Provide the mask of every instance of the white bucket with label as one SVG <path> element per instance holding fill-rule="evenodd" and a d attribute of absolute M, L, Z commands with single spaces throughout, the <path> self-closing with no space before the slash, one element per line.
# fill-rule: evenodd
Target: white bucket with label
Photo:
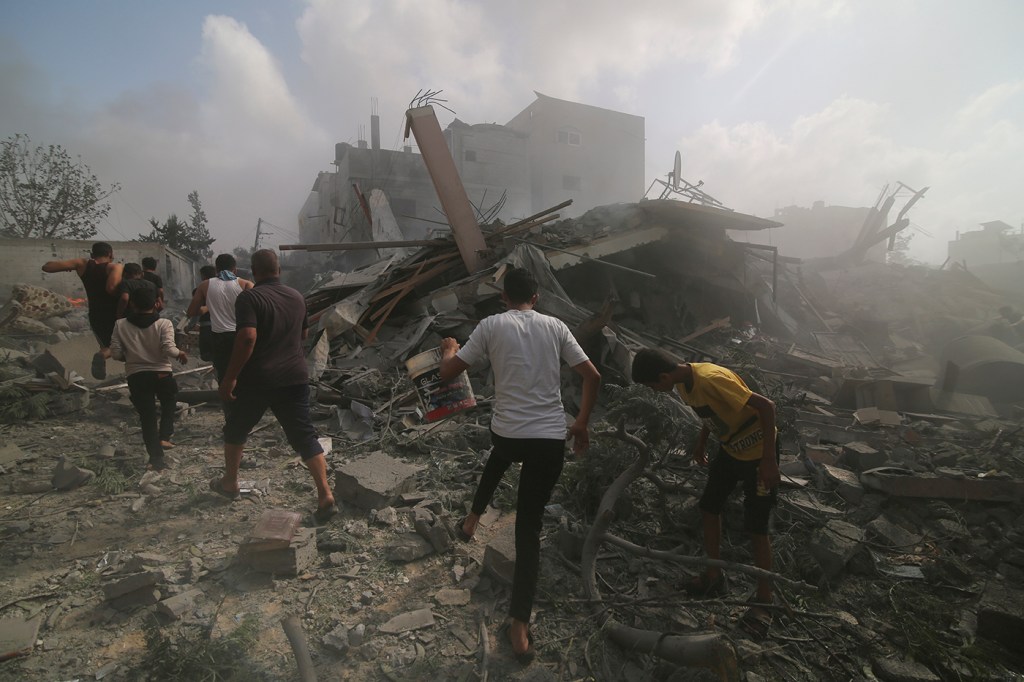
<path fill-rule="evenodd" d="M 441 360 L 441 348 L 435 348 L 416 355 L 406 361 L 406 367 L 424 408 L 427 421 L 433 422 L 476 406 L 476 402 L 467 372 L 463 372 L 450 381 L 442 382 L 439 377 Z"/>

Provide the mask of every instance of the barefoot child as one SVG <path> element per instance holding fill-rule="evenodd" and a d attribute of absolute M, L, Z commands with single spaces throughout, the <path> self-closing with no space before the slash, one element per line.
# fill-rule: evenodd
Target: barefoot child
<path fill-rule="evenodd" d="M 163 450 L 174 447 L 170 440 L 173 433 L 177 388 L 172 372 L 171 359 L 177 359 L 182 365 L 188 361 L 186 353 L 177 348 L 174 341 L 174 327 L 170 320 L 160 318 L 156 311 L 157 291 L 152 287 L 134 289 L 130 295 L 130 306 L 126 317 L 116 322 L 110 345 L 112 358 L 124 361 L 131 402 L 139 414 L 149 462 L 148 469 L 159 470 L 166 468 Z M 160 401 L 160 416 L 158 428 L 156 400 Z"/>

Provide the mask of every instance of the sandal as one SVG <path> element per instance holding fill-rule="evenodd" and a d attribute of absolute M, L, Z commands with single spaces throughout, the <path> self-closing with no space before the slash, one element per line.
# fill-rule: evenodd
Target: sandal
<path fill-rule="evenodd" d="M 221 496 L 233 501 L 238 500 L 241 498 L 240 492 L 232 492 L 225 490 L 222 486 L 222 480 L 219 476 L 214 478 L 209 481 L 209 489 Z"/>
<path fill-rule="evenodd" d="M 701 574 L 682 584 L 682 588 L 689 596 L 709 598 L 723 596 L 727 593 L 727 587 L 725 574 L 721 572 L 716 580 L 709 579 L 706 573 Z"/>
<path fill-rule="evenodd" d="M 762 602 L 752 601 L 751 606 L 740 618 L 737 622 L 737 627 L 750 637 L 753 640 L 759 642 L 767 638 L 771 626 L 773 622 L 773 613 L 757 605 Z"/>

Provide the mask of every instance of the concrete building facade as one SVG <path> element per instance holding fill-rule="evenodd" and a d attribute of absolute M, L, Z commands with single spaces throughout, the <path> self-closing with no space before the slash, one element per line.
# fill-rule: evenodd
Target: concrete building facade
<path fill-rule="evenodd" d="M 622 202 L 636 202 L 644 195 L 645 121 L 643 117 L 559 99 L 536 93 L 537 99 L 508 123 L 507 127 L 526 135 L 530 168 L 530 191 L 533 213 L 571 198 L 575 203 L 562 215 L 577 216 L 596 206 Z"/>
<path fill-rule="evenodd" d="M 957 233 L 956 238 L 948 243 L 948 260 L 964 268 L 992 287 L 1007 291 L 1019 291 L 1024 288 L 1024 228 L 1017 230 L 1003 221 L 992 221 L 980 224 L 983 229 Z"/>
<path fill-rule="evenodd" d="M 89 257 L 91 247 L 95 240 L 31 239 L 0 239 L 0 250 L 7 255 L 5 268 L 0 271 L 0 300 L 9 299 L 12 285 L 22 283 L 43 287 L 71 298 L 81 298 L 85 296 L 80 278 L 73 273 L 43 273 L 40 267 L 47 261 Z M 198 272 L 200 265 L 178 252 L 158 243 L 128 241 L 130 242 L 109 242 L 113 249 L 115 262 L 124 263 L 130 262 L 141 263 L 142 258 L 149 256 L 155 258 L 158 264 L 157 272 L 163 279 L 166 298 L 170 300 L 184 300 L 190 298 L 193 289 L 199 281 Z"/>

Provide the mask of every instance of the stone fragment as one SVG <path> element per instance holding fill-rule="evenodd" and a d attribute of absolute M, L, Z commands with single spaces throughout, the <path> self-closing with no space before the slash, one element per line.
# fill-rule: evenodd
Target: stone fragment
<path fill-rule="evenodd" d="M 415 560 L 433 553 L 433 546 L 419 535 L 415 533 L 405 533 L 398 536 L 385 550 L 385 557 L 391 561 L 407 562 Z"/>
<path fill-rule="evenodd" d="M 109 605 L 116 610 L 121 611 L 127 611 L 140 606 L 147 606 L 158 603 L 161 598 L 161 591 L 152 587 L 145 587 L 122 595 L 109 601 Z"/>
<path fill-rule="evenodd" d="M 119 580 L 107 583 L 103 585 L 104 596 L 106 600 L 111 600 L 126 594 L 133 592 L 142 588 L 151 587 L 163 583 L 166 579 L 165 574 L 161 571 L 147 571 L 130 575 Z"/>
<path fill-rule="evenodd" d="M 859 504 L 865 493 L 864 488 L 860 482 L 858 476 L 848 470 L 826 464 L 821 464 L 820 466 L 825 476 L 835 487 L 836 492 L 849 504 Z"/>
<path fill-rule="evenodd" d="M 863 471 L 883 466 L 887 462 L 887 458 L 886 454 L 871 446 L 864 442 L 854 441 L 853 442 L 845 443 L 842 448 L 843 454 L 842 459 L 844 463 L 856 471 Z"/>
<path fill-rule="evenodd" d="M 978 635 L 1002 644 L 1012 651 L 1017 651 L 1024 640 L 1024 593 L 1018 590 L 1011 589 L 1000 583 L 990 582 L 985 589 L 978 607 Z"/>
<path fill-rule="evenodd" d="M 448 551 L 451 546 L 451 539 L 447 531 L 441 523 L 430 523 L 422 519 L 415 521 L 415 529 L 418 534 L 430 543 L 436 553 L 442 554 Z"/>
<path fill-rule="evenodd" d="M 365 640 L 365 635 L 366 627 L 363 623 L 358 624 L 348 632 L 348 639 L 350 646 L 355 647 L 361 646 Z"/>
<path fill-rule="evenodd" d="M 178 620 L 182 614 L 194 607 L 195 600 L 202 594 L 202 590 L 193 589 L 161 601 L 157 606 L 157 611 L 164 616 L 172 620 Z"/>
<path fill-rule="evenodd" d="M 908 550 L 922 541 L 921 536 L 913 533 L 893 523 L 883 516 L 879 516 L 867 524 L 867 528 L 876 539 L 887 546 L 898 549 Z"/>
<path fill-rule="evenodd" d="M 9 618 L 0 620 L 0 661 L 31 652 L 36 642 L 37 636 L 43 617 L 40 615 L 26 621 L 20 618 Z"/>
<path fill-rule="evenodd" d="M 884 682 L 939 682 L 940 678 L 927 668 L 916 661 L 890 658 L 875 658 L 872 662 L 872 669 L 876 676 Z"/>
<path fill-rule="evenodd" d="M 405 463 L 387 455 L 380 450 L 367 456 L 345 464 L 337 471 L 335 483 L 335 496 L 364 509 L 376 509 L 395 504 L 402 493 L 412 491 L 414 484 L 414 476 L 421 471 L 424 467 Z"/>
<path fill-rule="evenodd" d="M 91 470 L 78 467 L 67 462 L 65 457 L 61 456 L 58 461 L 51 479 L 51 486 L 58 491 L 69 491 L 79 487 L 87 483 L 95 477 L 95 473 Z"/>
<path fill-rule="evenodd" d="M 380 632 L 388 634 L 398 634 L 433 626 L 435 623 L 432 611 L 428 608 L 424 608 L 400 614 L 392 618 L 380 626 Z"/>
<path fill-rule="evenodd" d="M 865 535 L 864 530 L 844 521 L 834 519 L 827 522 L 824 528 L 818 530 L 808 544 L 808 550 L 820 566 L 826 578 L 831 579 L 841 574 L 847 563 L 856 553 L 860 547 Z"/>
<path fill-rule="evenodd" d="M 349 632 L 348 628 L 343 625 L 339 625 L 324 636 L 322 641 L 325 646 L 340 654 L 345 654 L 350 647 Z"/>
<path fill-rule="evenodd" d="M 372 517 L 378 522 L 387 526 L 395 526 L 398 522 L 398 513 L 392 506 L 387 506 L 372 512 Z"/>
<path fill-rule="evenodd" d="M 462 588 L 445 588 L 438 591 L 434 596 L 435 601 L 442 606 L 456 606 L 468 604 L 471 599 L 471 595 L 470 590 Z"/>
<path fill-rule="evenodd" d="M 483 561 L 483 570 L 500 581 L 510 585 L 514 574 L 515 558 L 514 523 L 507 523 L 490 541 L 485 549 Z"/>

